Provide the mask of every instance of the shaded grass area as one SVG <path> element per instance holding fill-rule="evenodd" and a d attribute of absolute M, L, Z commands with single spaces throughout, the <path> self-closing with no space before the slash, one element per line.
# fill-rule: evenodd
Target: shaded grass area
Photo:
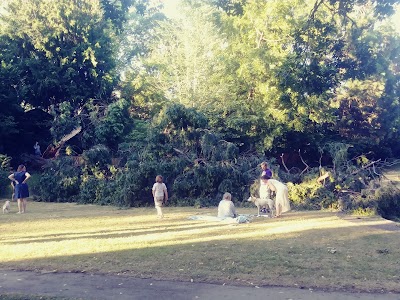
<path fill-rule="evenodd" d="M 196 214 L 216 215 L 216 209 L 165 208 L 166 219 L 157 221 L 154 208 L 143 208 L 120 210 L 115 208 L 87 205 L 43 203 L 28 203 L 29 212 L 25 215 L 9 214 L 2 215 L 2 224 L 7 224 L 7 229 L 0 238 L 1 269 L 32 270 L 46 272 L 81 272 L 111 274 L 158 279 L 252 285 L 286 286 L 338 290 L 371 291 L 389 291 L 400 292 L 400 227 L 395 223 L 376 217 L 366 217 L 360 218 L 328 212 L 292 212 L 279 219 L 256 218 L 250 224 L 226 224 L 217 222 L 191 221 L 186 217 Z M 239 213 L 254 213 L 254 209 L 239 208 Z"/>
<path fill-rule="evenodd" d="M 61 297 L 52 297 L 42 296 L 30 295 L 10 294 L 3 294 L 5 295 L 0 295 L 0 300 L 76 300 L 76 299 Z"/>

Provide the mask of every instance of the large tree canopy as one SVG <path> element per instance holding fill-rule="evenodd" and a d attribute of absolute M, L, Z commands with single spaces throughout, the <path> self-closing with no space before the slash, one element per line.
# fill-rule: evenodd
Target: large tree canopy
<path fill-rule="evenodd" d="M 61 199 L 66 194 L 88 199 L 94 190 L 105 199 L 111 199 L 117 190 L 125 190 L 123 201 L 132 205 L 147 195 L 148 180 L 160 172 L 168 174 L 167 180 L 172 180 L 172 190 L 184 197 L 208 197 L 214 190 L 235 189 L 237 195 L 244 195 L 257 165 L 263 156 L 279 158 L 282 153 L 304 153 L 299 163 L 322 164 L 323 158 L 333 164 L 338 186 L 351 184 L 342 180 L 340 167 L 345 165 L 347 152 L 354 152 L 358 156 L 368 153 L 375 158 L 400 155 L 400 77 L 399 60 L 400 46 L 399 31 L 390 15 L 399 13 L 399 0 L 269 0 L 181 0 L 176 15 L 163 15 L 163 1 L 137 0 L 5 0 L 0 7 L 0 153 L 16 155 L 30 151 L 37 135 L 41 143 L 58 142 L 72 131 L 78 132 L 59 153 L 64 158 L 53 163 L 48 180 L 57 180 Z M 59 170 L 72 162 L 80 167 L 67 168 L 69 175 Z"/>
<path fill-rule="evenodd" d="M 116 65 L 118 46 L 118 34 L 121 30 L 127 11 L 134 1 L 106 1 L 92 0 L 88 1 L 16 0 L 9 0 L 4 3 L 0 16 L 0 75 L 2 79 L 0 104 L 5 115 L 1 115 L 0 133 L 4 139 L 3 148 L 7 143 L 11 135 L 20 132 L 18 123 L 23 119 L 21 113 L 33 108 L 41 109 L 52 115 L 54 119 L 52 131 L 56 140 L 81 123 L 79 114 L 92 105 L 92 101 L 102 99 L 101 103 L 107 103 L 118 80 Z M 47 138 L 44 142 L 49 142 Z"/>

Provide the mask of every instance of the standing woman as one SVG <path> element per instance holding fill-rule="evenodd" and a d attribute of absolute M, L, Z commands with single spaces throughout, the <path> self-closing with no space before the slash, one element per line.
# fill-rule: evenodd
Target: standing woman
<path fill-rule="evenodd" d="M 280 217 L 282 213 L 286 212 L 291 210 L 288 195 L 288 189 L 286 185 L 279 181 L 274 179 L 269 179 L 271 178 L 266 175 L 262 175 L 261 179 L 271 190 L 276 192 L 276 199 L 275 203 L 276 211 L 276 217 Z"/>
<path fill-rule="evenodd" d="M 32 176 L 27 172 L 26 171 L 26 167 L 23 165 L 19 165 L 17 170 L 18 171 L 13 174 L 11 174 L 8 178 L 15 183 L 15 196 L 18 200 L 18 212 L 19 214 L 27 212 L 26 211 L 27 199 L 25 198 L 29 197 L 29 191 L 28 186 L 25 182 Z"/>

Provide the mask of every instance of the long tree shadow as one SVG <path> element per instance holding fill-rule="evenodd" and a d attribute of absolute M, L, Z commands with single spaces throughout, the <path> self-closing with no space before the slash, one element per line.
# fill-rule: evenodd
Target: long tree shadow
<path fill-rule="evenodd" d="M 162 233 L 182 232 L 194 230 L 209 229 L 215 228 L 218 229 L 225 224 L 215 223 L 209 224 L 194 224 L 189 226 L 169 225 L 163 225 L 161 229 L 154 228 L 142 229 L 144 228 L 136 229 L 124 229 L 107 231 L 103 230 L 81 233 L 64 233 L 60 234 L 56 233 L 55 234 L 47 235 L 49 237 L 43 237 L 33 236 L 17 238 L 13 238 L 12 242 L 4 241 L 1 243 L 6 244 L 25 244 L 45 242 L 57 242 L 67 240 L 75 240 L 91 238 L 100 239 L 107 239 L 129 237 L 135 236 L 150 235 L 148 234 L 155 235 Z M 189 233 L 188 236 L 192 235 L 192 233 Z"/>
<path fill-rule="evenodd" d="M 141 248 L 107 251 L 98 249 L 95 253 L 42 257 L 0 263 L 1 268 L 14 268 L 26 270 L 57 270 L 61 272 L 81 272 L 103 274 L 120 274 L 134 277 L 190 281 L 254 285 L 272 285 L 313 288 L 320 288 L 332 290 L 375 291 L 387 291 L 400 292 L 398 265 L 400 254 L 398 243 L 400 232 L 368 230 L 368 226 L 361 227 L 312 229 L 293 233 L 269 235 L 253 237 L 242 234 L 227 236 L 212 236 L 208 235 L 209 239 L 201 241 L 207 235 L 185 236 L 181 243 L 168 245 L 147 245 Z"/>

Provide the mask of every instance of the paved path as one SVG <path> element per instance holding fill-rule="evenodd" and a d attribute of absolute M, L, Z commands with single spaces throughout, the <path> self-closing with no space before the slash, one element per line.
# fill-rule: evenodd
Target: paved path
<path fill-rule="evenodd" d="M 276 287 L 262 288 L 233 286 L 199 283 L 163 281 L 158 281 L 150 279 L 138 279 L 113 275 L 95 275 L 76 273 L 41 273 L 0 270 L 0 295 L 11 294 L 54 296 L 91 300 L 112 299 L 130 300 L 135 299 L 171 299 L 175 300 L 198 299 L 227 299 L 232 300 L 247 299 L 300 300 L 353 300 L 357 299 L 366 300 L 400 300 L 400 294 L 379 294 L 357 293 L 327 292 L 303 289 Z"/>

